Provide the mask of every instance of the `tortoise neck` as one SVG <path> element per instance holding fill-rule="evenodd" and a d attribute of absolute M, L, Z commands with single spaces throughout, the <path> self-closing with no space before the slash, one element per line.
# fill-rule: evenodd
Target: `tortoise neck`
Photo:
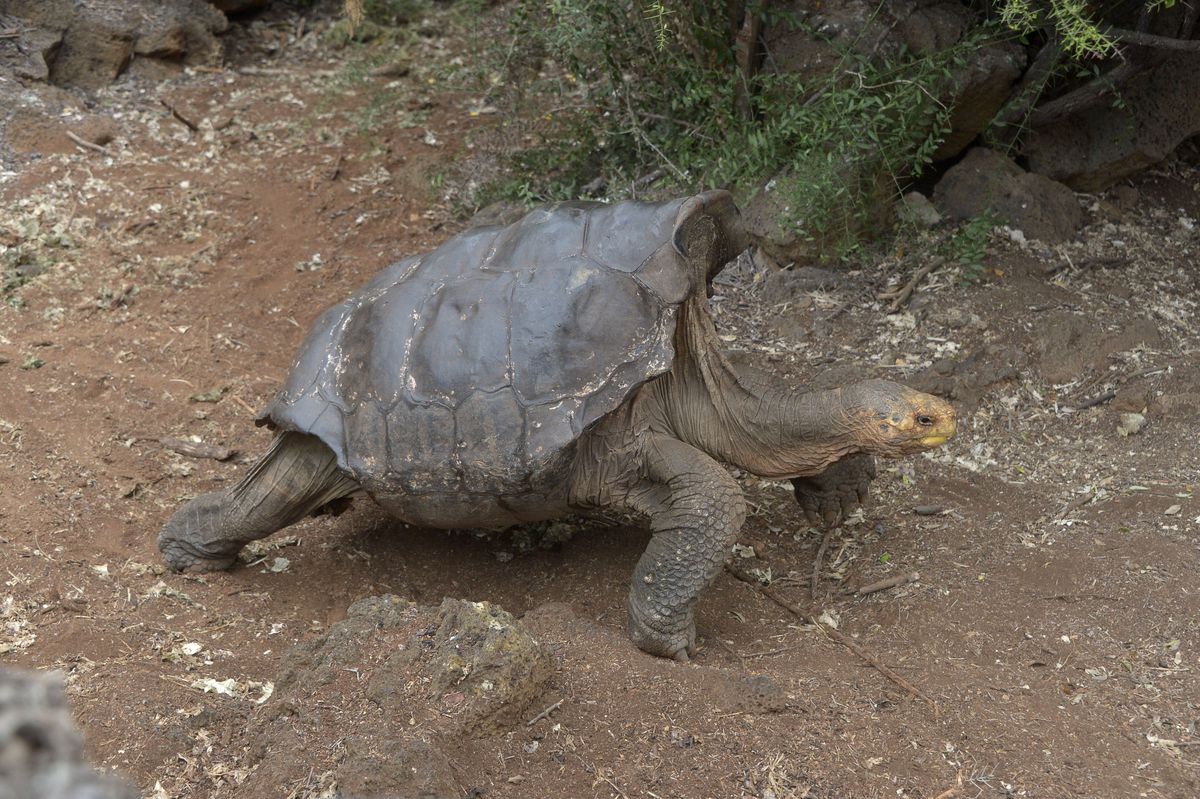
<path fill-rule="evenodd" d="M 800 393 L 778 379 L 758 373 L 739 374 L 724 356 L 704 298 L 692 296 L 681 307 L 675 338 L 676 358 L 670 374 L 655 384 L 665 423 L 676 437 L 710 454 L 717 459 L 763 477 L 779 479 L 820 473 L 836 460 L 859 451 L 841 389 Z"/>

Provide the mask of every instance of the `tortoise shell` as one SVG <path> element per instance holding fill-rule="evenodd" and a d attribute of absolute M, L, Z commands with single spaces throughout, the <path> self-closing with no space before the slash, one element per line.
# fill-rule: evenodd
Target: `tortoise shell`
<path fill-rule="evenodd" d="M 336 454 L 339 465 L 371 492 L 418 494 L 517 494 L 546 480 L 546 473 L 589 425 L 621 406 L 639 386 L 671 368 L 677 310 L 692 289 L 687 263 L 671 249 L 676 217 L 684 199 L 660 203 L 569 203 L 535 211 L 510 226 L 468 229 L 429 253 L 405 259 L 385 269 L 349 299 L 326 312 L 312 328 L 281 391 L 259 416 L 260 424 L 317 435 Z"/>

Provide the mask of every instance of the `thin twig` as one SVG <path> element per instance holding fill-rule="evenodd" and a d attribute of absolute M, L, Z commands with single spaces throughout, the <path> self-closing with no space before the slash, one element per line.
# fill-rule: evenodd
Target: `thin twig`
<path fill-rule="evenodd" d="M 1009 145 L 1014 144 L 1018 136 L 1022 133 L 1032 109 L 1044 91 L 1061 58 L 1062 52 L 1057 35 L 1051 31 L 1046 42 L 1009 96 L 1004 106 L 989 125 L 989 131 L 994 131 L 997 140 Z"/>
<path fill-rule="evenodd" d="M 1117 386 L 1121 386 L 1132 381 L 1167 371 L 1171 368 L 1171 364 L 1154 366 L 1116 377 L 1112 382 Z M 1105 374 L 1087 382 L 1079 391 L 1082 393 L 1110 380 L 1109 375 Z M 1116 397 L 1108 397 L 1104 394 L 1097 398 L 1100 403 Z M 1092 406 L 1080 404 L 1075 406 L 1069 406 L 1076 410 Z"/>
<path fill-rule="evenodd" d="M 1068 406 L 1077 411 L 1083 410 L 1105 403 L 1114 399 L 1118 394 L 1114 391 L 1108 391 L 1099 395 L 1083 401 L 1073 406 Z"/>
<path fill-rule="evenodd" d="M 199 126 L 184 116 L 172 105 L 165 100 L 160 98 L 161 104 L 167 108 L 175 119 L 187 127 L 190 131 L 194 133 L 199 131 Z"/>
<path fill-rule="evenodd" d="M 936 702 L 895 672 L 868 653 L 846 636 L 834 628 L 823 624 L 814 616 L 810 616 L 808 620 L 815 625 L 831 638 L 841 644 L 869 664 L 886 677 L 911 695 L 924 701 L 933 710 L 935 717 L 941 714 Z"/>
<path fill-rule="evenodd" d="M 1055 518 L 1064 519 L 1071 513 L 1082 508 L 1091 502 L 1096 496 L 1095 492 L 1089 491 L 1065 504 Z"/>
<path fill-rule="evenodd" d="M 543 710 L 527 722 L 527 726 L 532 726 L 541 720 L 547 717 L 561 706 L 565 700 L 561 699 L 560 700 L 551 705 Z"/>
<path fill-rule="evenodd" d="M 160 437 L 156 440 L 166 449 L 188 457 L 200 459 L 210 459 L 218 461 L 226 461 L 235 455 L 236 451 L 228 448 L 171 437 Z"/>
<path fill-rule="evenodd" d="M 818 599 L 818 590 L 820 578 L 820 573 L 823 563 L 824 557 L 834 531 L 837 527 L 831 527 L 825 530 L 813 562 L 810 578 L 810 596 L 815 603 Z"/>
<path fill-rule="evenodd" d="M 633 109 L 632 104 L 626 93 L 625 99 L 627 110 L 627 116 L 634 132 L 645 144 L 657 154 L 678 179 L 687 182 L 687 175 L 673 163 L 670 159 L 649 137 L 638 122 L 637 116 Z"/>
<path fill-rule="evenodd" d="M 602 779 L 609 784 L 610 787 L 623 799 L 628 799 L 628 797 L 616 784 L 612 779 L 605 775 L 601 774 Z"/>
<path fill-rule="evenodd" d="M 864 74 L 849 69 L 846 73 L 853 76 L 858 79 L 859 88 L 869 90 L 884 88 L 894 85 L 911 85 L 917 88 L 931 100 L 942 109 L 946 109 L 945 103 L 925 88 L 917 81 L 909 79 L 897 79 L 889 81 L 884 81 L 877 84 L 867 85 Z"/>
<path fill-rule="evenodd" d="M 778 648 L 777 649 L 751 653 L 741 656 L 744 659 L 766 657 L 786 653 L 801 648 L 795 645 Z"/>
<path fill-rule="evenodd" d="M 657 180 L 665 175 L 665 171 L 661 168 L 656 168 L 636 179 L 633 184 L 634 189 L 641 189 Z"/>
<path fill-rule="evenodd" d="M 1196 52 L 1200 51 L 1200 41 L 1196 40 L 1176 38 L 1117 28 L 1111 28 L 1104 32 L 1109 37 L 1122 43 L 1151 48 L 1181 51 Z"/>
<path fill-rule="evenodd" d="M 914 582 L 920 579 L 920 574 L 916 571 L 910 571 L 868 584 L 850 592 L 858 596 L 863 596 Z"/>
<path fill-rule="evenodd" d="M 66 136 L 79 146 L 106 155 L 112 155 L 111 151 L 102 146 L 83 139 L 71 131 L 66 131 Z"/>
<path fill-rule="evenodd" d="M 886 292 L 880 295 L 881 299 L 893 298 L 887 312 L 889 314 L 897 313 L 908 301 L 916 287 L 929 273 L 941 266 L 944 262 L 942 258 L 932 258 L 926 264 L 919 268 L 910 280 L 902 287 L 897 290 Z"/>
<path fill-rule="evenodd" d="M 237 72 L 244 75 L 255 76 L 316 77 L 335 77 L 340 73 L 336 70 L 324 69 L 317 69 L 309 70 L 285 68 L 269 68 L 248 66 L 238 68 Z"/>
<path fill-rule="evenodd" d="M 761 586 L 755 578 L 741 573 L 727 563 L 724 568 L 738 580 L 745 583 L 779 606 L 798 618 L 814 626 L 836 642 L 842 645 L 874 668 L 887 678 L 913 696 L 920 699 L 929 705 L 936 717 L 941 713 L 936 702 L 892 670 L 839 631 L 821 622 L 816 613 L 803 611 L 777 595 L 767 587 Z"/>

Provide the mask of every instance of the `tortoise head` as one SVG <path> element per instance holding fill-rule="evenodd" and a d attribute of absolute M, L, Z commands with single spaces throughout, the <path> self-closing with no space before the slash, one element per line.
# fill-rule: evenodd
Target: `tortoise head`
<path fill-rule="evenodd" d="M 844 422 L 852 436 L 858 438 L 863 451 L 887 457 L 900 457 L 936 448 L 952 438 L 956 431 L 956 415 L 952 406 L 940 398 L 914 390 L 891 381 L 871 380 L 847 386 L 842 390 Z"/>
<path fill-rule="evenodd" d="M 693 272 L 692 285 L 695 290 L 702 282 L 711 296 L 711 282 L 724 266 L 735 258 L 750 244 L 731 193 L 724 190 L 712 190 L 686 199 L 677 212 L 671 241 L 674 251 L 689 263 Z"/>

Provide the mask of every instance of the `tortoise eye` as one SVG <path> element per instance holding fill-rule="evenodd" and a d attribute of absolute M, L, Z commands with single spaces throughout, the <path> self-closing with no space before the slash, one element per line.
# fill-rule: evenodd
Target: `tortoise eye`
<path fill-rule="evenodd" d="M 933 426 L 934 420 L 930 416 L 924 415 L 918 415 L 916 418 L 917 423 L 922 426 L 927 427 Z"/>

